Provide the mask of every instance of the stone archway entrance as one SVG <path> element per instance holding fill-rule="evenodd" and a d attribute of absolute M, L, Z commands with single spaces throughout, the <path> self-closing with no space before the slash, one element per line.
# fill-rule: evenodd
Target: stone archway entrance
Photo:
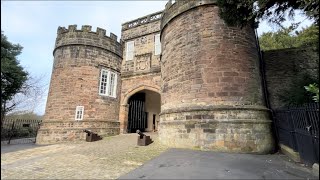
<path fill-rule="evenodd" d="M 160 118 L 159 117 L 161 102 L 159 93 L 151 90 L 143 89 L 131 95 L 127 100 L 126 111 L 127 109 L 126 114 L 124 121 L 123 132 L 131 133 L 135 133 L 138 129 L 143 132 L 154 132 L 158 130 L 158 126 Z"/>

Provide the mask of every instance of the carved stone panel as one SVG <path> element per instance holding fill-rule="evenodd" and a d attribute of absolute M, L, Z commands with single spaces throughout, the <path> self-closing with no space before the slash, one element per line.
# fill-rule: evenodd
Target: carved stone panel
<path fill-rule="evenodd" d="M 136 55 L 135 67 L 135 71 L 149 71 L 151 66 L 151 53 L 145 53 L 147 54 Z"/>

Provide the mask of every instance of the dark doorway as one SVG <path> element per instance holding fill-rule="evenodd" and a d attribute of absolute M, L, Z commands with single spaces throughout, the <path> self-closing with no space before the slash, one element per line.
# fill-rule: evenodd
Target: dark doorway
<path fill-rule="evenodd" d="M 156 131 L 156 116 L 157 115 L 153 114 L 153 131 Z"/>
<path fill-rule="evenodd" d="M 145 93 L 135 93 L 129 100 L 129 106 L 128 123 L 128 127 L 127 132 L 130 133 L 134 133 L 138 130 L 144 132 L 147 127 L 147 114 L 145 111 Z"/>

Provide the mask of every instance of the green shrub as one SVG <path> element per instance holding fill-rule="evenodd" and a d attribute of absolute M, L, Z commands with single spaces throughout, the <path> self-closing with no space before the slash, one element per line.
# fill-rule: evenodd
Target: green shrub
<path fill-rule="evenodd" d="M 291 82 L 291 84 L 287 89 L 282 91 L 282 92 L 277 94 L 278 98 L 283 102 L 285 106 L 300 105 L 307 103 L 311 103 L 314 102 L 313 98 L 313 94 L 305 89 L 304 87 L 315 82 L 317 82 L 317 79 L 312 78 L 310 75 L 306 74 L 302 74 L 302 75 L 297 76 L 297 78 Z"/>
<path fill-rule="evenodd" d="M 313 94 L 312 98 L 315 102 L 319 102 L 319 89 L 318 84 L 314 83 L 312 84 L 307 85 L 309 86 L 304 86 L 304 87 L 306 90 L 307 91 Z"/>

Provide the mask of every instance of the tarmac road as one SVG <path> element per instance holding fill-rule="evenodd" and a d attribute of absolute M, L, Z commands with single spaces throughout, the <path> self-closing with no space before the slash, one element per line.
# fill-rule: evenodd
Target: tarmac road
<path fill-rule="evenodd" d="M 170 149 L 159 156 L 127 174 L 120 177 L 119 179 L 320 179 L 317 177 L 313 176 L 311 170 L 296 163 L 290 162 L 286 155 L 279 154 L 265 155 L 243 154 L 222 153 L 206 151 L 199 151 L 183 149 Z"/>

